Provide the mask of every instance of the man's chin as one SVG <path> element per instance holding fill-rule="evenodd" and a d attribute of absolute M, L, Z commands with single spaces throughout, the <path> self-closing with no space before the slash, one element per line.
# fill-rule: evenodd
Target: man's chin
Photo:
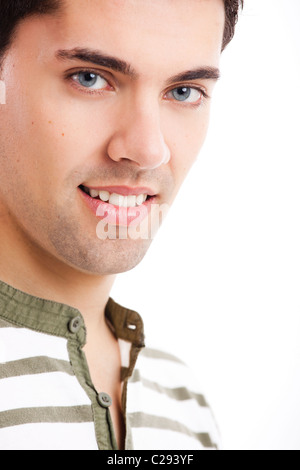
<path fill-rule="evenodd" d="M 120 274 L 134 269 L 144 258 L 151 244 L 152 240 L 127 240 L 117 239 L 115 240 L 98 241 L 97 247 L 85 247 L 76 245 L 75 240 L 73 246 L 64 245 L 56 243 L 55 248 L 60 260 L 74 269 L 83 273 L 97 276 L 112 275 Z"/>
<path fill-rule="evenodd" d="M 122 240 L 115 240 L 114 245 L 109 248 L 103 260 L 102 253 L 100 264 L 96 267 L 98 275 L 114 275 L 127 272 L 133 269 L 138 265 L 139 265 L 146 255 L 152 241 L 150 240 L 140 240 L 136 241 Z"/>

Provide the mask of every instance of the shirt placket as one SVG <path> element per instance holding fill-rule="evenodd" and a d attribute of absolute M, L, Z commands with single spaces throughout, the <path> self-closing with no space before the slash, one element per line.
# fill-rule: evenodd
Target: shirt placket
<path fill-rule="evenodd" d="M 71 336 L 68 341 L 68 350 L 72 367 L 75 374 L 79 382 L 89 397 L 91 401 L 95 430 L 96 438 L 99 450 L 118 450 L 118 447 L 110 411 L 110 406 L 112 405 L 112 401 L 109 395 L 103 392 L 99 393 L 96 390 L 92 382 L 88 366 L 84 352 L 82 349 L 85 344 L 86 338 L 86 333 L 83 320 L 81 317 L 74 317 L 69 323 L 69 329 Z"/>

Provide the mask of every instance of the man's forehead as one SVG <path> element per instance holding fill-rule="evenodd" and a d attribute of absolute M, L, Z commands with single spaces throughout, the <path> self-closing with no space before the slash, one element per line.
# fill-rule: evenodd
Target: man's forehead
<path fill-rule="evenodd" d="M 218 60 L 223 37 L 225 12 L 223 0 L 159 0 L 79 0 L 73 1 L 67 0 L 63 15 L 58 19 L 55 37 L 60 37 L 63 42 L 58 49 L 71 49 L 75 47 L 86 48 L 94 50 L 99 49 L 110 55 L 124 59 L 127 63 L 133 63 L 132 57 L 136 58 L 136 62 L 142 61 L 146 63 L 148 58 L 156 58 L 158 63 L 161 58 L 165 61 L 167 55 L 169 63 L 177 57 L 188 61 L 194 57 L 205 61 L 212 60 Z"/>
<path fill-rule="evenodd" d="M 104 57 L 116 58 L 123 69 L 131 69 L 132 73 L 150 80 L 167 81 L 174 76 L 201 68 L 206 68 L 207 78 L 217 79 L 223 35 L 225 14 L 223 0 L 188 0 L 184 2 L 177 0 L 79 0 L 73 2 L 67 0 L 58 15 L 47 15 L 29 18 L 23 25 L 27 24 L 27 29 L 19 37 L 19 44 L 24 53 L 24 61 L 27 54 L 29 58 L 36 55 L 40 62 L 53 61 L 59 58 L 70 59 L 71 55 L 79 60 L 80 51 L 92 51 L 82 55 L 84 62 L 88 62 L 87 55 L 96 55 L 99 50 Z"/>

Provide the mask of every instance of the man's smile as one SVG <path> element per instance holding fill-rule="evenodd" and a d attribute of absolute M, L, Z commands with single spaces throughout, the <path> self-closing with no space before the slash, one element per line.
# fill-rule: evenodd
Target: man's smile
<path fill-rule="evenodd" d="M 146 188 L 131 188 L 123 186 L 104 188 L 91 188 L 80 184 L 79 190 L 86 203 L 95 215 L 110 225 L 131 226 L 137 226 L 146 218 L 150 211 L 153 204 L 157 201 L 157 197 L 152 189 Z"/>
<path fill-rule="evenodd" d="M 104 202 L 121 207 L 133 207 L 140 206 L 148 199 L 149 199 L 155 195 L 155 193 L 153 190 L 146 188 L 131 188 L 123 186 L 107 187 L 103 188 L 98 188 L 81 185 L 80 188 L 82 190 L 93 198 L 102 200 Z"/>

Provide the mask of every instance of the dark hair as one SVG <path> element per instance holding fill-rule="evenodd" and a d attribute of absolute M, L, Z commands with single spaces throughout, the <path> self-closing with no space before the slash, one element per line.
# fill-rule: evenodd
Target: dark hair
<path fill-rule="evenodd" d="M 61 7 L 61 0 L 1 0 L 0 8 L 1 12 L 0 17 L 0 62 L 13 39 L 13 36 L 19 23 L 27 17 L 36 15 L 37 16 L 54 13 Z"/>
<path fill-rule="evenodd" d="M 16 28 L 21 21 L 30 16 L 37 15 L 43 15 L 57 12 L 61 7 L 63 0 L 1 0 L 0 10 L 1 8 L 0 23 L 0 60 L 1 60 L 12 41 Z M 226 17 L 225 22 L 225 26 L 223 42 L 223 50 L 233 37 L 238 18 L 239 8 L 243 6 L 243 0 L 224 0 Z"/>
<path fill-rule="evenodd" d="M 222 50 L 226 49 L 225 48 L 233 38 L 235 31 L 235 27 L 238 20 L 239 10 L 243 8 L 244 4 L 244 0 L 224 0 L 225 6 L 225 26 L 223 40 L 223 45 Z"/>

